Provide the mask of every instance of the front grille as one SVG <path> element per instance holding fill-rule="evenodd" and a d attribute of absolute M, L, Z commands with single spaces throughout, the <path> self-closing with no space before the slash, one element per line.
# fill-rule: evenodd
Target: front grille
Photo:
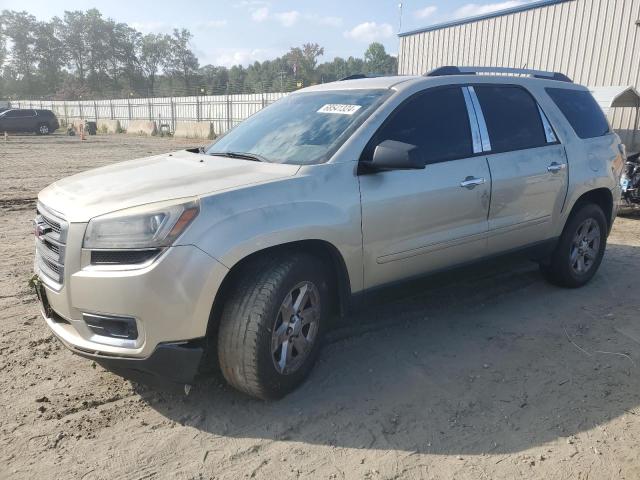
<path fill-rule="evenodd" d="M 57 221 L 47 217 L 43 216 L 42 219 L 52 230 L 54 232 L 59 235 L 61 232 L 61 225 L 60 221 Z"/>
<path fill-rule="evenodd" d="M 36 242 L 36 264 L 40 274 L 58 284 L 62 286 L 64 279 L 64 269 L 66 238 L 68 227 L 68 223 L 57 215 L 53 213 L 41 204 L 38 204 L 34 226 Z"/>

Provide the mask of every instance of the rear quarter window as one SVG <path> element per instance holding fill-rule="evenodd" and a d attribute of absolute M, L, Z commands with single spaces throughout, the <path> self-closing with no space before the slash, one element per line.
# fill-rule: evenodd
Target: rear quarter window
<path fill-rule="evenodd" d="M 547 93 L 558 107 L 579 137 L 583 139 L 600 137 L 610 133 L 610 126 L 602 110 L 593 97 L 590 92 L 586 91 L 558 88 L 546 88 Z"/>

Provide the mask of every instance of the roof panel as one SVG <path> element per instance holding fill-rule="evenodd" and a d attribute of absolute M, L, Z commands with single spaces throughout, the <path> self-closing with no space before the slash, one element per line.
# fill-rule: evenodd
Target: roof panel
<path fill-rule="evenodd" d="M 304 92 L 316 91 L 335 90 L 366 89 L 389 89 L 397 85 L 419 77 L 411 76 L 383 76 L 379 77 L 372 77 L 348 80 L 337 81 L 311 86 L 299 91 Z"/>
<path fill-rule="evenodd" d="M 456 26 L 511 14 L 544 7 L 567 2 L 574 1 L 576 0 L 539 0 L 534 2 L 507 9 L 497 11 L 486 14 L 452 21 L 434 25 L 406 32 L 399 33 L 398 36 L 403 37 L 413 35 L 420 33 L 444 29 Z"/>

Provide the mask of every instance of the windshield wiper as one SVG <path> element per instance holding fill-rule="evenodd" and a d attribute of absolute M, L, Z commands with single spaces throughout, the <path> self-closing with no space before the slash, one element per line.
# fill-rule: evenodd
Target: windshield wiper
<path fill-rule="evenodd" d="M 225 152 L 210 152 L 209 155 L 240 159 L 255 161 L 262 162 L 268 162 L 268 160 L 264 157 L 256 154 L 243 152 L 234 152 L 229 151 Z"/>

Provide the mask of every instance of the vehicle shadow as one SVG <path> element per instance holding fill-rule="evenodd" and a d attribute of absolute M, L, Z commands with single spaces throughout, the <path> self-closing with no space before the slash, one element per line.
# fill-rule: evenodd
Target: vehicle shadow
<path fill-rule="evenodd" d="M 365 309 L 342 320 L 330 337 L 310 378 L 301 388 L 278 402 L 257 401 L 231 390 L 217 374 L 198 383 L 188 397 L 136 386 L 143 399 L 165 417 L 219 436 L 302 442 L 343 447 L 451 454 L 512 453 L 585 431 L 636 409 L 640 403 L 640 383 L 637 366 L 640 356 L 640 325 L 636 325 L 640 302 L 633 279 L 640 266 L 640 248 L 611 244 L 600 272 L 589 286 L 579 290 L 564 290 L 545 284 L 534 264 L 517 259 L 499 260 L 484 265 L 413 282 L 383 292 Z"/>

